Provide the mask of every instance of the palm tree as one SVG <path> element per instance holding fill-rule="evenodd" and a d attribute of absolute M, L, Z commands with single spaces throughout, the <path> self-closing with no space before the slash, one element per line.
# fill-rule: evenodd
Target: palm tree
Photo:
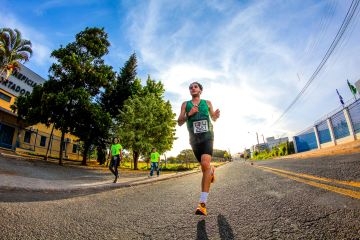
<path fill-rule="evenodd" d="M 0 31 L 0 74 L 3 74 L 6 70 L 6 78 L 8 78 L 14 70 L 20 69 L 20 63 L 21 61 L 25 62 L 29 60 L 29 59 L 32 54 L 32 43 L 28 40 L 22 39 L 22 36 L 19 30 L 15 29 L 13 30 L 9 28 L 2 28 Z"/>

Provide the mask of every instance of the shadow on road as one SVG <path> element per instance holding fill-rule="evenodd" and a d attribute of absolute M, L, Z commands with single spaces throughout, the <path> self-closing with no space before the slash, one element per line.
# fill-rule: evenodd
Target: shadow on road
<path fill-rule="evenodd" d="M 220 214 L 219 213 L 217 220 L 218 218 L 218 224 L 220 236 L 220 239 L 224 239 L 229 240 L 235 239 L 234 236 L 233 231 L 231 227 L 224 216 Z"/>
<path fill-rule="evenodd" d="M 205 220 L 202 220 L 198 222 L 197 227 L 197 238 L 195 239 L 200 240 L 208 240 L 208 236 L 207 236 L 205 224 Z"/>
<path fill-rule="evenodd" d="M 219 231 L 220 237 L 220 239 L 225 240 L 231 240 L 235 239 L 232 228 L 231 227 L 224 216 L 220 214 L 219 214 L 217 218 L 218 222 Z M 202 220 L 198 222 L 197 227 L 197 240 L 207 240 L 209 239 L 206 232 L 205 220 Z"/>

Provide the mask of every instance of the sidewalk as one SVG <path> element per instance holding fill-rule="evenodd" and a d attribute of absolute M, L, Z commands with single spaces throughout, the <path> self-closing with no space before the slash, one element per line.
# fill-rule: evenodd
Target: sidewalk
<path fill-rule="evenodd" d="M 77 162 L 64 161 L 64 166 L 58 165 L 58 161 L 52 160 L 45 161 L 41 159 L 33 157 L 25 157 L 17 155 L 14 153 L 0 152 L 0 190 L 21 191 L 64 192 L 71 192 L 87 190 L 107 190 L 119 188 L 128 187 L 155 182 L 199 172 L 199 170 L 195 170 L 183 172 L 171 173 L 161 173 L 159 177 L 155 176 L 148 178 L 149 171 L 137 171 L 120 169 L 120 176 L 117 183 L 113 183 L 114 177 L 110 171 L 105 166 L 92 166 L 88 167 L 82 166 Z"/>

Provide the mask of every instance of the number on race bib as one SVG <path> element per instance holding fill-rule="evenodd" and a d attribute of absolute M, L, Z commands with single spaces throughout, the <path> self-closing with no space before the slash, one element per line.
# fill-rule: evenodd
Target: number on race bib
<path fill-rule="evenodd" d="M 195 134 L 200 133 L 207 132 L 209 131 L 208 122 L 207 120 L 199 120 L 201 121 L 197 121 L 193 122 L 193 126 L 194 132 Z"/>

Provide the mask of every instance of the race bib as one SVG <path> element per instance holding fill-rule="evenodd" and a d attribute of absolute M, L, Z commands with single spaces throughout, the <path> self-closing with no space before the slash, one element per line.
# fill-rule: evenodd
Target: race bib
<path fill-rule="evenodd" d="M 208 132 L 209 130 L 208 121 L 206 120 L 199 120 L 201 121 L 197 121 L 193 122 L 193 126 L 194 132 L 195 134 L 199 133 Z"/>

